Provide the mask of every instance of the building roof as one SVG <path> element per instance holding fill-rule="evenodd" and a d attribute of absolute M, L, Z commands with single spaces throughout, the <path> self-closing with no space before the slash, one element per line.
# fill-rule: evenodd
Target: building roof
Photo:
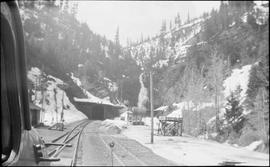
<path fill-rule="evenodd" d="M 167 117 L 174 117 L 179 118 L 183 118 L 183 114 L 182 111 L 183 113 L 182 108 L 179 108 L 173 111 L 169 114 L 168 113 Z"/>
<path fill-rule="evenodd" d="M 29 104 L 29 108 L 32 110 L 42 110 L 42 108 L 30 102 Z"/>
<path fill-rule="evenodd" d="M 80 103 L 88 103 L 92 104 L 105 105 L 113 107 L 121 108 L 125 107 L 121 105 L 117 105 L 110 102 L 106 100 L 102 99 L 96 99 L 82 98 L 78 98 L 74 97 L 74 101 Z"/>
<path fill-rule="evenodd" d="M 168 108 L 168 106 L 161 106 L 155 109 L 153 110 L 156 111 L 166 111 Z"/>

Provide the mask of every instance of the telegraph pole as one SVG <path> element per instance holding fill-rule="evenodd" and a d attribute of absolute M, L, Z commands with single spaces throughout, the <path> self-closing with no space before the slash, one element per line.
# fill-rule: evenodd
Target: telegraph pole
<path fill-rule="evenodd" d="M 43 79 L 44 71 L 43 73 L 44 69 L 44 65 L 42 63 L 41 77 L 39 78 L 40 80 L 41 89 L 42 99 L 42 111 L 40 115 L 41 115 L 40 119 L 40 123 L 43 123 L 45 115 L 44 103 L 45 99 L 44 94 L 45 88 L 45 84 L 42 79 Z"/>
<path fill-rule="evenodd" d="M 152 73 L 150 70 L 150 103 L 151 117 L 151 144 L 153 144 L 153 133 L 154 135 L 153 130 L 153 88 L 152 77 Z"/>

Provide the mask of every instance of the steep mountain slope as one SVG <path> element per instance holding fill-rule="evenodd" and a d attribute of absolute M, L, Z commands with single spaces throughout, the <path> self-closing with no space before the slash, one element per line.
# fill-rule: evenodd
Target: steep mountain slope
<path fill-rule="evenodd" d="M 185 118 L 184 129 L 187 129 L 186 133 L 197 135 L 203 134 L 207 131 L 211 138 L 211 133 L 217 132 L 214 138 L 222 142 L 226 140 L 243 145 L 249 145 L 252 141 L 247 139 L 249 135 L 253 132 L 253 140 L 263 140 L 266 145 L 268 144 L 267 139 L 269 126 L 266 120 L 269 120 L 269 110 L 265 108 L 270 105 L 268 100 L 262 102 L 252 102 L 256 96 L 262 96 L 263 99 L 269 99 L 269 93 L 262 93 L 257 90 L 269 90 L 269 74 L 268 70 L 269 50 L 268 46 L 269 40 L 269 8 L 267 2 L 260 4 L 249 2 L 230 2 L 228 3 L 222 3 L 218 11 L 213 10 L 210 14 L 179 27 L 174 32 L 175 27 L 168 31 L 162 28 L 159 36 L 130 47 L 128 49 L 132 56 L 141 67 L 146 71 L 152 70 L 154 74 L 154 105 L 156 108 L 162 105 L 169 106 L 172 110 L 176 108 L 174 103 L 184 104 L 182 111 Z M 239 126 L 241 130 L 236 136 L 234 130 L 228 130 L 226 125 L 226 120 L 234 116 L 240 119 L 241 117 L 246 118 L 242 126 L 236 122 L 234 126 Z M 261 131 L 254 121 L 258 119 L 263 120 L 263 129 Z M 255 119 L 254 116 L 259 114 L 256 106 L 262 110 L 263 115 Z M 231 108 L 230 100 L 235 100 L 237 104 L 236 108 Z M 227 115 L 230 113 L 236 114 L 239 108 L 239 112 L 244 112 L 244 115 Z M 237 83 L 235 78 L 240 79 L 241 77 L 245 79 Z M 213 104 L 204 108 L 200 108 L 204 104 Z M 235 94 L 235 99 L 230 99 L 230 94 Z M 145 85 L 148 87 L 148 77 L 146 77 Z M 260 130 L 264 135 L 257 135 Z M 206 124 L 210 119 L 212 123 Z M 241 89 L 238 92 L 237 86 Z M 258 74 L 261 70 L 262 75 Z"/>
<path fill-rule="evenodd" d="M 20 9 L 21 14 L 25 31 L 26 50 L 28 58 L 29 69 L 32 67 L 38 67 L 47 73 L 57 77 L 66 82 L 70 82 L 74 90 L 71 96 L 77 95 L 77 97 L 84 96 L 81 91 L 77 91 L 76 85 L 71 81 L 70 73 L 81 80 L 81 87 L 92 93 L 96 96 L 103 98 L 109 98 L 111 102 L 118 103 L 121 98 L 119 92 L 119 85 L 125 85 L 129 87 L 131 85 L 138 84 L 139 69 L 133 59 L 127 56 L 121 56 L 121 47 L 119 43 L 110 41 L 103 37 L 92 32 L 86 23 L 79 23 L 75 17 L 76 9 L 70 11 L 68 7 L 69 3 L 59 4 L 58 5 L 54 2 L 41 1 L 37 2 L 22 1 Z M 133 104 L 137 104 L 137 99 L 132 96 L 126 98 Z M 139 91 L 137 87 L 136 88 L 132 93 L 138 93 Z M 129 84 L 130 79 L 133 83 Z"/>

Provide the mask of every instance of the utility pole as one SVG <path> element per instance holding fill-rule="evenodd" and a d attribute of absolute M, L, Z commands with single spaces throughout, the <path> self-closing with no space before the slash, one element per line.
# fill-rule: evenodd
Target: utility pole
<path fill-rule="evenodd" d="M 61 121 L 63 124 L 64 118 L 64 89 L 62 92 L 62 106 L 61 117 Z"/>
<path fill-rule="evenodd" d="M 152 77 L 152 73 L 150 70 L 150 103 L 151 117 L 151 144 L 153 144 L 153 133 L 154 135 L 153 130 L 153 88 Z"/>
<path fill-rule="evenodd" d="M 44 103 L 45 99 L 44 90 L 45 92 L 45 84 L 42 79 L 43 79 L 44 72 L 43 74 L 44 69 L 44 65 L 42 65 L 41 76 L 39 79 L 40 79 L 41 90 L 42 98 L 42 110 L 41 114 L 40 123 L 43 123 L 45 115 Z"/>
<path fill-rule="evenodd" d="M 123 102 L 122 91 L 123 84 L 123 80 L 121 80 L 120 87 L 121 98 L 121 102 Z"/>

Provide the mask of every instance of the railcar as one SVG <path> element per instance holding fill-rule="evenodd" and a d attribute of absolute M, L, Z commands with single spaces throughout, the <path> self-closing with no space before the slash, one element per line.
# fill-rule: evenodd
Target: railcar
<path fill-rule="evenodd" d="M 1 151 L 2 149 L 1 162 L 2 166 L 9 166 L 13 165 L 16 166 L 37 166 L 39 165 L 46 166 L 50 165 L 51 159 L 47 156 L 43 141 L 36 131 L 31 127 L 30 116 L 27 85 L 26 66 L 26 61 L 24 43 L 23 30 L 17 2 L 13 1 L 1 1 L 1 143 Z"/>

